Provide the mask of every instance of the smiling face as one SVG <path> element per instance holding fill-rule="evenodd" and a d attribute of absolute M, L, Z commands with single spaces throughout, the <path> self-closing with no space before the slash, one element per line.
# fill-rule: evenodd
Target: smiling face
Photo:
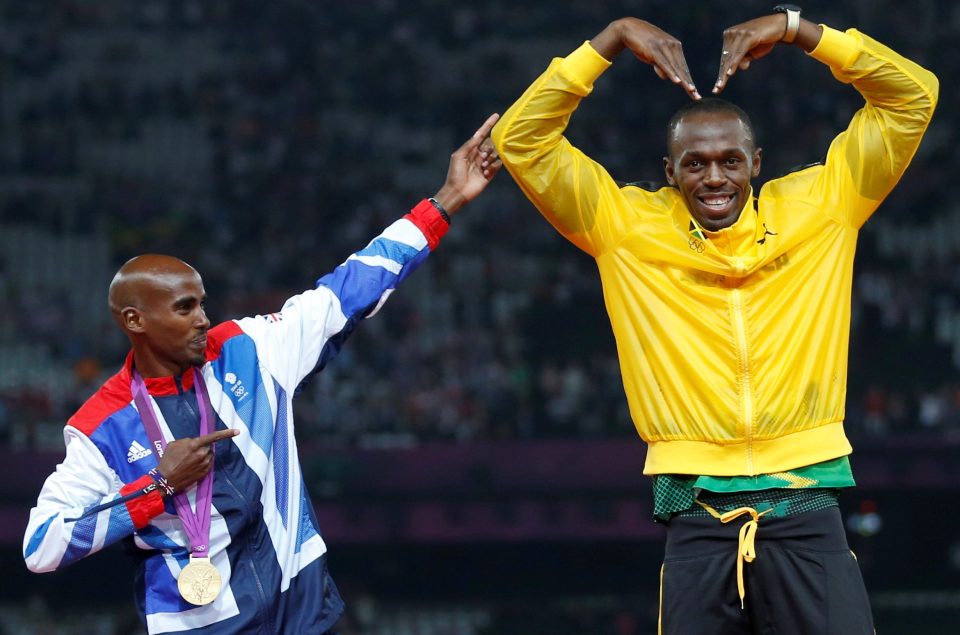
<path fill-rule="evenodd" d="M 127 334 L 133 346 L 135 362 L 140 373 L 146 378 L 180 374 L 192 366 L 204 364 L 208 330 L 210 325 L 204 306 L 206 295 L 200 275 L 186 263 L 172 257 L 149 255 L 136 258 L 128 262 L 116 276 L 110 290 L 110 304 L 117 321 Z"/>
<path fill-rule="evenodd" d="M 668 156 L 664 158 L 665 174 L 670 185 L 677 187 L 691 215 L 707 231 L 718 231 L 735 223 L 749 196 L 751 179 L 759 174 L 761 159 L 761 149 L 755 146 L 751 131 L 735 110 L 692 110 L 681 116 L 672 126 L 668 141 Z"/>

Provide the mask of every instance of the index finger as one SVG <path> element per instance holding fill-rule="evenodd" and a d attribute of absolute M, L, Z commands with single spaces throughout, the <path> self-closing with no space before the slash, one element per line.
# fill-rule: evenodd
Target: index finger
<path fill-rule="evenodd" d="M 684 57 L 681 60 L 682 64 L 681 68 L 682 72 L 682 88 L 687 92 L 688 96 L 695 100 L 700 100 L 701 96 L 696 88 Z"/>
<path fill-rule="evenodd" d="M 500 115 L 497 113 L 492 113 L 481 126 L 473 135 L 474 138 L 483 139 L 489 136 L 492 129 L 499 119 Z"/>
<path fill-rule="evenodd" d="M 209 434 L 201 436 L 196 438 L 197 443 L 201 445 L 210 445 L 218 441 L 236 436 L 240 433 L 240 430 L 228 428 L 223 430 L 219 430 Z"/>
<path fill-rule="evenodd" d="M 658 75 L 662 78 L 681 86 L 693 100 L 701 99 L 694 83 L 683 53 L 682 46 L 679 42 L 673 41 L 668 45 L 657 49 L 654 59 L 650 61 Z"/>
<path fill-rule="evenodd" d="M 735 73 L 744 57 L 744 52 L 739 48 L 732 44 L 727 44 L 721 52 L 721 57 L 719 73 L 713 92 L 718 93 L 722 91 L 730 77 Z"/>

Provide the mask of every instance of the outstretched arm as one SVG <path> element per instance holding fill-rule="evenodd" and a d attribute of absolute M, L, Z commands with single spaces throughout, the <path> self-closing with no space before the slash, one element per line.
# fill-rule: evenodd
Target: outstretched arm
<path fill-rule="evenodd" d="M 500 168 L 500 162 L 488 137 L 499 117 L 493 113 L 476 132 L 451 155 L 446 179 L 431 201 L 425 198 L 362 248 L 348 257 L 331 272 L 319 279 L 316 287 L 290 298 L 277 314 L 238 320 L 239 328 L 254 340 L 265 367 L 286 391 L 292 391 L 309 375 L 320 370 L 337 355 L 344 341 L 363 320 L 375 314 L 398 286 L 422 264 L 437 246 L 449 227 L 442 215 L 452 216 L 480 195 Z"/>
<path fill-rule="evenodd" d="M 828 67 L 838 81 L 852 85 L 865 100 L 865 105 L 854 114 L 846 130 L 835 137 L 828 151 L 823 170 L 816 171 L 816 179 L 799 186 L 806 189 L 782 195 L 817 201 L 819 207 L 843 222 L 860 227 L 878 207 L 900 179 L 915 153 L 931 119 L 938 98 L 939 82 L 931 72 L 856 29 L 843 32 L 799 18 L 795 37 L 791 42 Z M 734 73 L 749 68 L 751 62 L 766 55 L 778 44 L 790 40 L 791 32 L 786 14 L 774 13 L 728 28 L 724 33 L 720 70 L 714 92 L 720 92 Z"/>

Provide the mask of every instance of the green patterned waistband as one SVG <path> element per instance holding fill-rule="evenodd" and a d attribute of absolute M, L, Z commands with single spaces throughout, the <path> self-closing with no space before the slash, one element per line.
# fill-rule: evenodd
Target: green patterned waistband
<path fill-rule="evenodd" d="M 781 517 L 837 506 L 838 490 L 855 485 L 847 456 L 786 472 L 748 477 L 722 477 L 675 475 L 657 475 L 653 477 L 654 499 L 654 518 L 663 522 L 675 515 L 708 517 L 709 513 L 695 502 L 698 500 L 721 512 L 729 511 L 741 507 L 750 507 L 760 512 L 771 510 L 769 515 Z"/>

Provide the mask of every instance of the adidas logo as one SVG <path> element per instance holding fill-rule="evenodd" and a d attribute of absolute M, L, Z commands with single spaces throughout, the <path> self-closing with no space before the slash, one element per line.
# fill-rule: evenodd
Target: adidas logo
<path fill-rule="evenodd" d="M 150 455 L 150 450 L 141 445 L 136 439 L 131 444 L 128 450 L 127 459 L 128 463 L 132 463 L 143 458 Z"/>

